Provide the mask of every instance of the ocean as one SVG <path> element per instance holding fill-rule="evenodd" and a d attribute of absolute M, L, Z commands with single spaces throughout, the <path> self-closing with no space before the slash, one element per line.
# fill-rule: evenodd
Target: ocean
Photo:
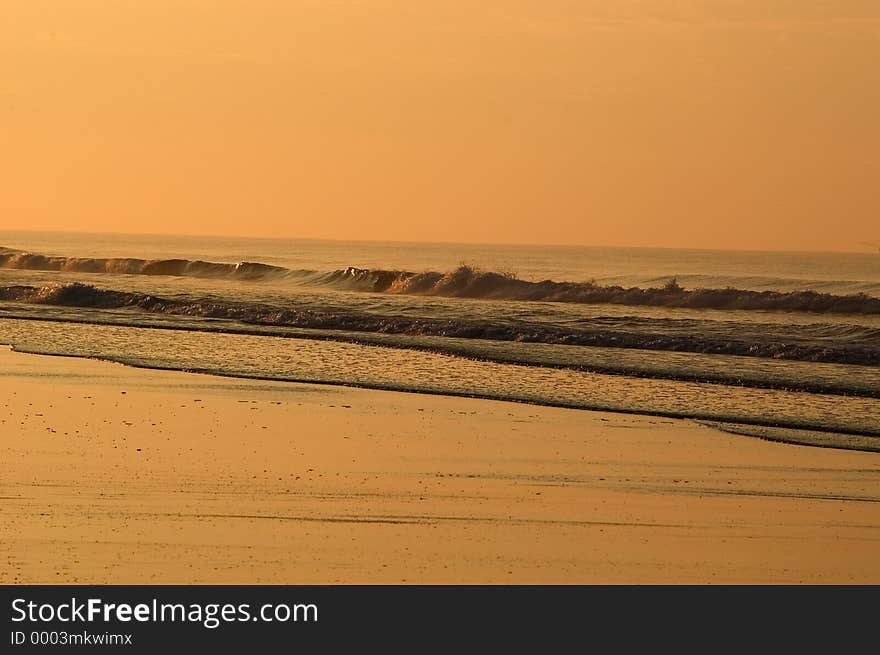
<path fill-rule="evenodd" d="M 243 377 L 476 397 L 566 407 L 695 419 L 735 433 L 792 442 L 880 451 L 880 254 L 755 252 L 565 246 L 472 245 L 22 232 L 0 231 L 0 342 L 25 352 L 99 358 L 137 366 Z"/>

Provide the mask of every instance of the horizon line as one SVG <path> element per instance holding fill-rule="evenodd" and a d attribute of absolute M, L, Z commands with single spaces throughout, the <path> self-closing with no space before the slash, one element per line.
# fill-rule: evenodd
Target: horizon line
<path fill-rule="evenodd" d="M 506 242 L 430 240 L 376 239 L 345 239 L 322 237 L 268 236 L 233 234 L 204 234 L 157 232 L 126 232 L 99 230 L 33 229 L 9 229 L 1 228 L 0 233 L 68 234 L 75 235 L 101 235 L 123 237 L 175 237 L 193 239 L 205 238 L 216 239 L 237 239 L 261 241 L 275 241 L 279 240 L 342 243 L 386 244 L 468 246 L 576 248 L 597 248 L 651 250 L 667 250 L 721 252 L 786 253 L 865 254 L 876 253 L 879 248 L 860 241 L 863 249 L 843 250 L 825 250 L 737 247 L 733 248 L 713 247 L 602 244 L 591 243 L 521 242 Z"/>

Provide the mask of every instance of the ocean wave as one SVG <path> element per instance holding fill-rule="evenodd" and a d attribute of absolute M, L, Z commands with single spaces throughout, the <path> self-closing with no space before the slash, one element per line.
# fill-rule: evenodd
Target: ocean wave
<path fill-rule="evenodd" d="M 756 290 L 733 288 L 682 288 L 673 277 L 660 286 L 647 288 L 597 284 L 593 282 L 530 281 L 518 279 L 514 274 L 482 270 L 465 264 L 447 273 L 373 269 L 350 267 L 330 272 L 296 270 L 255 262 L 219 263 L 182 259 L 150 260 L 131 258 L 80 258 L 42 255 L 0 248 L 0 268 L 26 270 L 145 275 L 182 276 L 257 281 L 284 281 L 301 285 L 316 285 L 357 292 L 514 301 L 529 301 L 726 310 L 761 310 L 874 315 L 880 315 L 880 298 L 861 293 L 842 295 L 809 289 L 793 291 Z"/>
<path fill-rule="evenodd" d="M 0 267 L 9 269 L 140 275 L 179 276 L 209 278 L 227 278 L 247 280 L 257 280 L 288 275 L 292 272 L 287 269 L 255 262 L 241 262 L 232 264 L 183 259 L 169 259 L 149 260 L 134 258 L 85 258 L 41 255 L 0 247 Z"/>
<path fill-rule="evenodd" d="M 661 321 L 604 325 L 601 321 L 586 327 L 563 327 L 541 324 L 513 322 L 500 323 L 489 320 L 465 317 L 445 319 L 374 314 L 350 310 L 326 310 L 304 307 L 281 307 L 263 303 L 230 301 L 211 298 L 164 298 L 148 294 L 103 289 L 80 283 L 41 286 L 0 286 L 0 300 L 34 304 L 103 309 L 133 309 L 151 313 L 217 319 L 231 319 L 250 324 L 325 330 L 551 344 L 573 346 L 589 346 L 747 356 L 813 362 L 880 366 L 880 349 L 875 345 L 880 337 L 875 328 L 846 326 L 846 335 L 832 326 L 834 338 L 818 338 L 814 326 L 806 326 L 801 337 L 780 339 L 779 335 L 731 330 L 724 334 L 705 334 L 697 330 L 671 330 Z"/>
<path fill-rule="evenodd" d="M 827 313 L 880 314 L 880 299 L 864 294 L 838 295 L 810 290 L 783 292 L 729 288 L 719 289 L 683 289 L 673 277 L 660 287 L 645 288 L 547 280 L 536 282 L 521 280 L 508 273 L 485 272 L 469 266 L 461 266 L 448 273 L 416 273 L 348 268 L 326 277 L 328 283 L 350 289 L 383 293 L 393 293 L 504 300 L 558 302 L 701 309 L 793 311 Z"/>

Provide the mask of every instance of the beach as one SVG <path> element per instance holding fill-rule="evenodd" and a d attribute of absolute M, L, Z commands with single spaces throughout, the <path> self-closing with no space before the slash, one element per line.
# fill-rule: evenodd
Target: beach
<path fill-rule="evenodd" d="M 128 367 L 112 362 L 18 353 L 3 347 L 0 356 L 0 583 L 163 584 L 654 583 L 880 583 L 880 458 L 874 453 L 791 445 L 724 433 L 695 421 L 547 407 L 500 401 L 236 378 Z"/>

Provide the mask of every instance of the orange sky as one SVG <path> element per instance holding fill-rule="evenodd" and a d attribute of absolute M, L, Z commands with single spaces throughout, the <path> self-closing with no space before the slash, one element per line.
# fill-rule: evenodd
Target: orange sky
<path fill-rule="evenodd" d="M 738 248 L 859 250 L 861 241 L 880 241 L 880 4 L 875 0 L 119 0 L 3 0 L 0 10 L 0 228 L 335 238 Z"/>

